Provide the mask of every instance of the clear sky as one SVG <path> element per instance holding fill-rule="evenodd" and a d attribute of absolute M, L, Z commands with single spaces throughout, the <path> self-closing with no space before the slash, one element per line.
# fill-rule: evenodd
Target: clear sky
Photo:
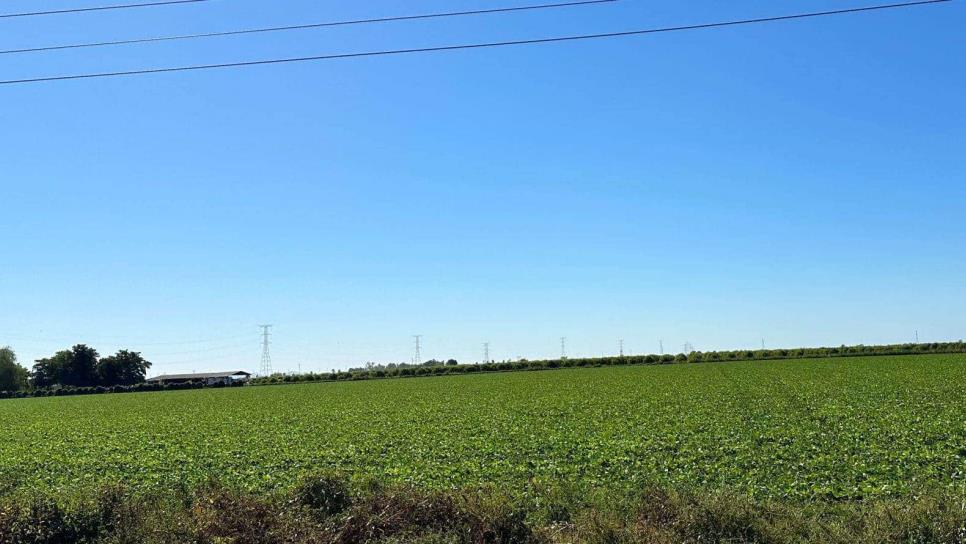
<path fill-rule="evenodd" d="M 143 351 L 160 372 L 259 368 L 259 323 L 274 323 L 273 358 L 276 370 L 318 370 L 411 359 L 413 334 L 423 334 L 423 357 L 479 361 L 486 340 L 495 359 L 556 357 L 564 335 L 570 356 L 611 354 L 622 337 L 629 352 L 678 351 L 686 341 L 701 349 L 823 345 L 898 342 L 966 337 L 966 32 L 966 1 L 936 6 L 745 27 L 586 42 L 19 86 L 0 86 L 0 344 L 11 344 L 25 363 L 83 341 L 107 353 L 123 347 Z M 596 7 L 50 53 L 0 55 L 0 79 L 636 29 L 845 7 L 869 2 L 628 0 Z M 196 5 L 0 20 L 0 48 L 525 4 L 527 0 L 373 1 L 369 2 L 218 0 Z M 95 0 L 6 0 L 2 12 L 96 5 Z"/>

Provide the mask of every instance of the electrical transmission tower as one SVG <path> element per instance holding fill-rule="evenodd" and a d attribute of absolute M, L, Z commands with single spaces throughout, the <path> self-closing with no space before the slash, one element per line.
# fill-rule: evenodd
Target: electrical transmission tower
<path fill-rule="evenodd" d="M 624 356 L 624 339 L 619 339 L 619 355 L 622 359 Z"/>
<path fill-rule="evenodd" d="M 414 359 L 413 361 L 414 365 L 419 365 L 422 363 L 421 358 L 421 341 L 422 335 L 414 335 L 415 343 Z"/>
<path fill-rule="evenodd" d="M 273 370 L 269 348 L 270 342 L 270 330 L 273 325 L 269 324 L 259 326 L 262 330 L 262 351 L 260 369 L 260 375 L 267 376 L 273 374 Z"/>
<path fill-rule="evenodd" d="M 483 363 L 485 364 L 489 364 L 490 360 L 489 349 L 490 343 L 486 341 L 483 345 L 484 351 Z"/>
<path fill-rule="evenodd" d="M 560 339 L 561 351 L 561 359 L 565 359 L 567 358 L 566 353 L 566 337 L 561 337 Z"/>

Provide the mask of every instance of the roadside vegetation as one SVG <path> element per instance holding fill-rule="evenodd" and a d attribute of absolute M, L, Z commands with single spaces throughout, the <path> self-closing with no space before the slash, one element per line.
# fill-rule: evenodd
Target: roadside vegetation
<path fill-rule="evenodd" d="M 39 496 L 0 500 L 0 541 L 8 544 L 85 543 L 256 544 L 282 543 L 357 544 L 361 543 L 572 544 L 671 544 L 717 542 L 737 543 L 918 544 L 954 544 L 966 542 L 966 520 L 961 497 L 945 495 L 919 497 L 916 501 L 798 504 L 776 501 L 756 501 L 744 496 L 718 492 L 670 491 L 653 487 L 633 494 L 585 496 L 563 489 L 536 489 L 517 497 L 491 488 L 427 491 L 405 486 L 387 486 L 375 481 L 353 484 L 345 477 L 326 475 L 306 477 L 289 492 L 260 496 L 209 482 L 194 489 L 139 494 L 119 485 L 106 486 L 94 493 L 68 502 Z"/>

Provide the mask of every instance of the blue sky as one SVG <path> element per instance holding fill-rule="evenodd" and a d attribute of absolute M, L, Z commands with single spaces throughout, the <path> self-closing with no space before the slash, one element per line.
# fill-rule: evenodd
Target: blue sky
<path fill-rule="evenodd" d="M 107 352 L 123 347 L 143 351 L 163 372 L 259 367 L 258 323 L 275 323 L 273 358 L 277 370 L 319 370 L 410 359 L 413 334 L 424 334 L 423 356 L 478 361 L 487 340 L 496 359 L 554 357 L 565 335 L 570 356 L 613 354 L 621 337 L 630 352 L 656 352 L 661 338 L 669 352 L 690 341 L 697 349 L 823 345 L 912 341 L 960 339 L 966 329 L 966 256 L 966 54 L 966 3 L 756 26 L 577 43 L 33 85 L 0 87 L 0 344 L 12 344 L 25 363 L 81 341 Z M 626 0 L 612 5 L 563 10 L 0 57 L 2 79 L 60 74 L 614 31 L 866 5 L 861 2 L 686 2 Z M 365 2 L 217 0 L 189 6 L 0 20 L 0 48 L 523 4 L 519 1 L 375 1 Z M 3 12 L 37 10 L 33 1 L 9 0 Z M 62 1 L 43 3 L 46 9 L 98 3 Z"/>

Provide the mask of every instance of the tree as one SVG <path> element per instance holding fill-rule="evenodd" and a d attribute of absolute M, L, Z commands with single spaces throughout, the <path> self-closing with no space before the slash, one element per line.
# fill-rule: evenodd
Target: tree
<path fill-rule="evenodd" d="M 98 362 L 98 353 L 94 348 L 81 344 L 77 344 L 71 350 L 71 354 L 70 361 L 67 367 L 63 369 L 60 384 L 78 387 L 88 387 L 96 385 L 97 379 L 96 371 Z"/>
<path fill-rule="evenodd" d="M 454 366 L 458 365 L 458 361 L 454 359 L 448 359 L 445 364 L 448 366 Z"/>
<path fill-rule="evenodd" d="M 102 358 L 97 364 L 96 369 L 97 381 L 99 385 L 107 386 L 122 385 L 132 385 L 144 382 L 148 370 L 152 364 L 143 358 L 140 353 L 126 350 L 120 350 L 113 356 Z"/>
<path fill-rule="evenodd" d="M 69 366 L 71 357 L 71 351 L 64 350 L 55 353 L 52 357 L 36 360 L 32 370 L 30 378 L 31 384 L 34 388 L 45 388 L 54 386 L 62 383 L 61 379 L 65 368 Z"/>
<path fill-rule="evenodd" d="M 31 380 L 34 387 L 51 387 L 57 385 L 80 387 L 89 387 L 97 384 L 97 376 L 98 352 L 93 348 L 79 343 L 69 350 L 57 352 L 53 357 L 37 360 L 34 365 Z"/>
<path fill-rule="evenodd" d="M 15 352 L 9 347 L 4 347 L 0 349 L 0 391 L 19 391 L 27 387 L 28 380 L 28 370 L 18 364 Z"/>

